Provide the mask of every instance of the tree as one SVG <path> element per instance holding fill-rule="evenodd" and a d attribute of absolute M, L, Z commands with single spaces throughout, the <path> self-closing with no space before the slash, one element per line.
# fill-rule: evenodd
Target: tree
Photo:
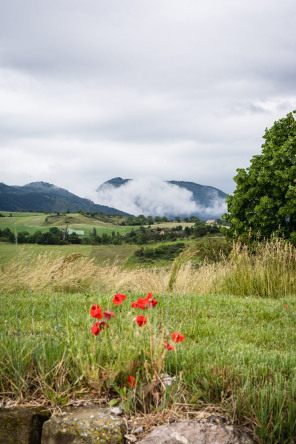
<path fill-rule="evenodd" d="M 271 129 L 266 129 L 264 137 L 265 142 L 262 146 L 262 154 L 253 156 L 251 164 L 247 169 L 237 169 L 237 174 L 234 178 L 237 185 L 233 195 L 228 197 L 227 203 L 228 207 L 228 213 L 222 217 L 232 225 L 227 232 L 229 236 L 237 235 L 241 237 L 251 235 L 256 236 L 259 232 L 262 237 L 268 237 L 275 233 L 282 235 L 287 239 L 296 242 L 296 123 L 293 115 L 296 111 L 275 122 Z"/>

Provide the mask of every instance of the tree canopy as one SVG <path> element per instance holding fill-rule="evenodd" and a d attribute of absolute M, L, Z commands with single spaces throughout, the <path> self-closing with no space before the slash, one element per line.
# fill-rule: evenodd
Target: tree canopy
<path fill-rule="evenodd" d="M 256 155 L 250 160 L 251 165 L 245 169 L 237 169 L 237 174 L 234 178 L 237 185 L 233 195 L 228 196 L 227 202 L 228 212 L 223 218 L 232 225 L 227 234 L 231 236 L 237 235 L 241 237 L 250 235 L 255 236 L 259 234 L 263 237 L 269 237 L 273 234 L 277 233 L 296 243 L 296 123 L 293 115 L 296 111 L 293 111 L 283 118 L 275 122 L 271 128 L 265 130 L 265 142 L 262 146 L 262 151 L 260 155 Z"/>

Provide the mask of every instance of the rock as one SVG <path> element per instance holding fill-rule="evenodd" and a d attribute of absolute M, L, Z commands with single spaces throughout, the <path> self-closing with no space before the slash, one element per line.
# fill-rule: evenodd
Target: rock
<path fill-rule="evenodd" d="M 133 431 L 134 434 L 138 434 L 143 432 L 143 430 L 144 430 L 142 426 L 139 427 L 134 430 Z"/>
<path fill-rule="evenodd" d="M 60 414 L 53 416 L 49 421 L 45 422 L 43 427 L 41 444 L 78 444 L 82 443 L 87 444 L 122 444 L 124 441 L 124 435 L 126 432 L 126 426 L 122 418 L 113 418 L 109 408 L 103 408 L 96 405 L 86 405 L 88 406 L 68 407 L 63 409 L 67 415 Z"/>
<path fill-rule="evenodd" d="M 125 438 L 130 442 L 137 442 L 137 437 L 136 439 L 135 435 L 131 435 L 131 434 L 129 435 L 124 435 Z"/>
<path fill-rule="evenodd" d="M 210 443 L 217 444 L 252 444 L 253 442 L 247 435 L 242 432 L 240 432 L 233 427 L 228 425 L 221 425 L 210 423 L 202 423 L 190 421 L 191 422 L 178 422 L 158 427 L 142 440 L 138 443 L 145 444 L 206 444 Z"/>
<path fill-rule="evenodd" d="M 113 407 L 115 408 L 111 408 L 110 411 L 111 413 L 119 416 L 123 414 L 123 410 L 119 407 Z"/>
<path fill-rule="evenodd" d="M 42 407 L 35 408 L 16 407 L 12 408 L 0 408 L 0 444 L 41 444 L 42 425 L 50 416 L 50 412 Z"/>

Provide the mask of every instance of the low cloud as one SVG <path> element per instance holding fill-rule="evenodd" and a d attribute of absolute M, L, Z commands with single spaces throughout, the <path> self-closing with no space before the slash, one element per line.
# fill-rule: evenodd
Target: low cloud
<path fill-rule="evenodd" d="M 134 215 L 144 214 L 146 216 L 165 216 L 169 217 L 176 216 L 188 216 L 195 215 L 203 219 L 211 217 L 218 217 L 226 212 L 226 205 L 224 200 L 218 197 L 218 193 L 214 189 L 209 204 L 207 207 L 198 204 L 193 198 L 192 192 L 178 186 L 160 180 L 156 178 L 145 178 L 132 180 L 119 187 L 108 184 L 103 184 L 97 191 L 95 201 L 97 203 L 116 208 Z"/>

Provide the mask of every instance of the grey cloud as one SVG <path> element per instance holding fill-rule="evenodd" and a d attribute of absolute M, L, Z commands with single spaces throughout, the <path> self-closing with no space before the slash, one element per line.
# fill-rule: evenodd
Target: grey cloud
<path fill-rule="evenodd" d="M 118 175 L 139 178 L 153 174 L 160 179 L 188 180 L 217 187 L 231 193 L 235 185 L 232 180 L 237 167 L 247 167 L 251 157 L 260 152 L 264 130 L 296 107 L 296 75 L 295 39 L 296 6 L 294 0 L 268 0 L 257 1 L 227 0 L 222 3 L 217 0 L 186 0 L 181 4 L 176 0 L 84 0 L 52 0 L 44 3 L 37 0 L 11 0 L 0 5 L 0 148 L 2 152 L 0 171 L 2 180 L 13 183 L 16 171 L 20 186 L 30 178 L 55 183 L 81 195 L 87 195 L 103 181 Z"/>

